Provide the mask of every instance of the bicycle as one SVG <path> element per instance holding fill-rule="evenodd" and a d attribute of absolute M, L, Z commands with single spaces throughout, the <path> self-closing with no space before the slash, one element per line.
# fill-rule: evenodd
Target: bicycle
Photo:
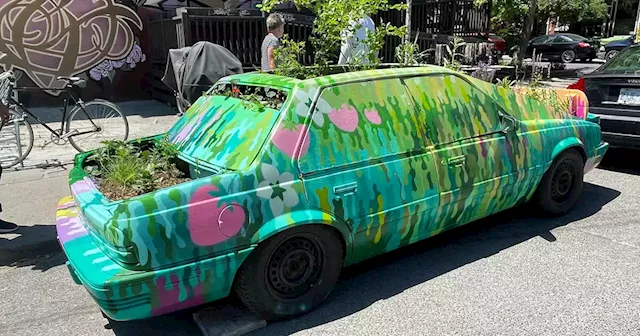
<path fill-rule="evenodd" d="M 17 151 L 17 155 L 14 160 L 3 164 L 1 150 L 0 154 L 0 166 L 5 169 L 23 162 L 30 153 L 34 144 L 34 133 L 28 118 L 33 119 L 51 133 L 51 139 L 40 146 L 43 148 L 52 143 L 59 145 L 71 144 L 79 152 L 85 152 L 99 147 L 102 142 L 110 140 L 117 140 L 126 141 L 129 134 L 129 127 L 127 119 L 117 105 L 107 100 L 97 99 L 87 102 L 76 96 L 71 90 L 84 82 L 82 78 L 61 76 L 56 79 L 66 82 L 65 88 L 15 87 L 15 77 L 12 71 L 0 74 L 0 103 L 4 104 L 10 109 L 11 119 L 5 128 L 9 129 L 14 128 Z M 47 91 L 61 91 L 65 96 L 60 129 L 53 129 L 22 104 L 13 99 L 13 91 L 19 92 L 24 91 L 38 92 Z M 106 123 L 116 116 L 117 125 L 112 128 L 120 130 L 124 129 L 124 135 L 107 137 L 100 141 L 94 146 L 88 146 L 82 140 L 81 136 L 95 134 L 99 136 L 108 133 Z M 2 142 L 8 137 L 3 135 L 0 129 L 0 150 L 2 149 Z M 26 137 L 26 145 L 20 139 L 24 130 Z M 67 113 L 70 101 L 74 103 L 72 109 Z M 80 126 L 85 124 L 88 129 L 83 131 Z M 96 111 L 99 112 L 92 117 L 89 112 Z"/>

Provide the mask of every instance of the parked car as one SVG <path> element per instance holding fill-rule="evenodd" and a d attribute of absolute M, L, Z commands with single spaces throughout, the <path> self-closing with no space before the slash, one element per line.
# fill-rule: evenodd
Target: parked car
<path fill-rule="evenodd" d="M 526 52 L 525 57 L 532 57 L 535 49 L 536 55 L 542 55 L 543 60 L 554 61 L 560 61 L 564 63 L 570 63 L 579 60 L 588 62 L 597 57 L 597 53 L 600 47 L 599 42 L 579 35 L 567 33 L 555 33 L 557 34 L 539 36 L 529 41 Z M 517 53 L 519 47 L 516 46 L 511 49 L 511 55 Z"/>
<path fill-rule="evenodd" d="M 107 198 L 85 169 L 95 152 L 79 153 L 70 174 L 71 196 L 60 200 L 57 212 L 57 232 L 75 282 L 83 285 L 107 316 L 115 320 L 131 320 L 160 315 L 221 299 L 234 292 L 247 307 L 268 320 L 286 318 L 311 311 L 325 301 L 334 287 L 342 268 L 427 238 L 529 201 L 548 215 L 563 215 L 575 206 L 583 189 L 583 175 L 598 165 L 609 145 L 601 141 L 600 126 L 587 114 L 572 114 L 552 108 L 521 94 L 441 67 L 430 66 L 342 73 L 301 80 L 269 74 L 247 73 L 222 78 L 213 88 L 195 102 L 166 134 L 133 141 L 140 146 L 151 146 L 164 137 L 177 147 L 177 161 L 191 174 L 189 181 L 117 202 Z M 242 94 L 258 87 L 273 94 L 246 97 Z"/>
<path fill-rule="evenodd" d="M 604 46 L 604 60 L 607 61 L 611 60 L 616 55 L 622 50 L 629 46 L 633 44 L 636 36 L 631 36 L 625 39 L 613 41 L 609 43 Z"/>
<path fill-rule="evenodd" d="M 585 92 L 589 102 L 591 112 L 600 118 L 603 139 L 610 143 L 612 147 L 640 148 L 640 45 L 633 45 L 623 50 L 613 58 L 595 71 L 579 79 L 576 83 L 569 86 L 570 89 L 576 89 Z"/>

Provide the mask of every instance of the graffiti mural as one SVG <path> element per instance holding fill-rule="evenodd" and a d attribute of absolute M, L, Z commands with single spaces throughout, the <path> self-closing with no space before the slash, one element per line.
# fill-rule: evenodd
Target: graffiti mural
<path fill-rule="evenodd" d="M 137 63 L 146 61 L 136 36 L 136 31 L 142 31 L 143 23 L 136 11 L 113 0 L 0 0 L 0 65 L 6 70 L 20 69 L 40 88 L 61 88 L 65 83 L 57 80 L 57 76 L 77 76 L 89 71 L 89 76 L 96 81 L 106 77 L 113 78 L 116 69 L 125 70 L 133 69 Z M 58 92 L 49 92 L 55 96 Z"/>

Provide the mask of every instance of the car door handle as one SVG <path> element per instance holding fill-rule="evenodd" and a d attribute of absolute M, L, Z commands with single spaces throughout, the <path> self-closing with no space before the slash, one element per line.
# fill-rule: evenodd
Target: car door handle
<path fill-rule="evenodd" d="M 347 196 L 353 194 L 358 191 L 357 190 L 357 183 L 353 182 L 355 183 L 351 183 L 334 187 L 334 194 L 340 196 Z"/>
<path fill-rule="evenodd" d="M 452 157 L 447 159 L 447 164 L 450 166 L 457 167 L 461 166 L 465 163 L 466 159 L 467 158 L 463 155 L 459 155 L 461 156 Z"/>

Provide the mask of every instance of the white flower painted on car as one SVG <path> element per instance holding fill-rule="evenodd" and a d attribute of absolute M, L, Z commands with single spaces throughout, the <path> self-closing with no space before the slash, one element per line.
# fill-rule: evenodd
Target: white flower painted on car
<path fill-rule="evenodd" d="M 291 181 L 293 181 L 294 177 L 291 173 L 285 172 L 280 174 L 275 166 L 267 164 L 263 164 L 261 168 L 263 180 L 259 185 L 257 196 L 265 200 L 269 200 L 269 204 L 274 216 L 278 216 L 282 214 L 285 207 L 290 208 L 296 206 L 299 202 L 298 194 L 291 186 Z"/>
<path fill-rule="evenodd" d="M 295 96 L 295 98 L 298 102 L 296 106 L 296 114 L 304 118 L 308 116 L 311 104 L 313 103 L 313 97 L 309 95 L 309 92 L 304 90 L 297 90 Z M 324 124 L 325 118 L 325 114 L 331 113 L 331 106 L 323 98 L 319 98 L 316 104 L 312 119 L 317 126 L 322 127 Z M 316 92 L 313 89 L 312 92 Z"/>

